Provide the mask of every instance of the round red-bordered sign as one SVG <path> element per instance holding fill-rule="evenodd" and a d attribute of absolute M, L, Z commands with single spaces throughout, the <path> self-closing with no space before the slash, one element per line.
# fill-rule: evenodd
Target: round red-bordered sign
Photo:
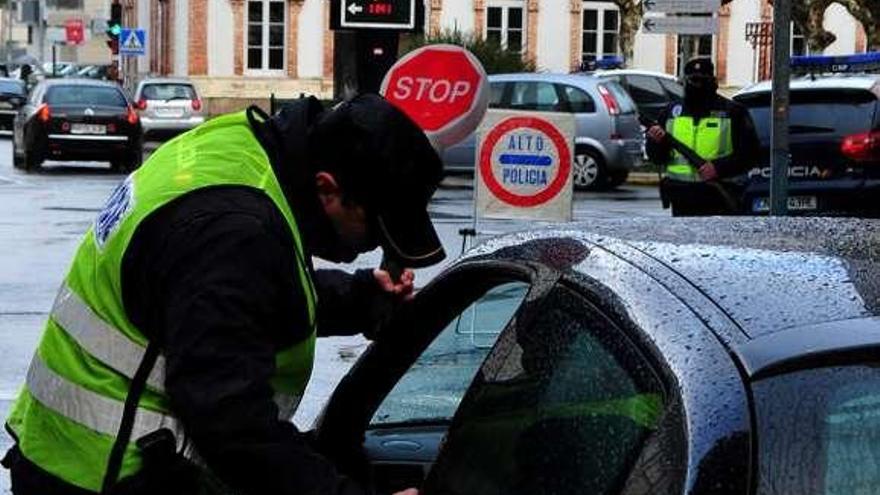
<path fill-rule="evenodd" d="M 572 166 L 570 149 L 563 134 L 551 123 L 536 117 L 512 117 L 501 122 L 492 129 L 487 136 L 481 149 L 480 160 L 480 173 L 489 191 L 500 200 L 511 205 L 519 207 L 535 207 L 547 203 L 558 195 L 569 181 Z M 494 148 L 502 138 L 512 131 L 519 129 L 532 129 L 540 132 L 547 136 L 552 144 L 556 149 L 559 162 L 556 176 L 545 188 L 532 195 L 524 195 L 513 192 L 505 188 L 498 180 L 494 173 L 492 160 Z"/>

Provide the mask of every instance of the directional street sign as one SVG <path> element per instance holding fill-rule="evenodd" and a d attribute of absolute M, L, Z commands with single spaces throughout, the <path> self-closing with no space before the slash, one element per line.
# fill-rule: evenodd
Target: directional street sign
<path fill-rule="evenodd" d="M 145 55 L 146 51 L 146 35 L 145 30 L 142 29 L 122 28 L 119 39 L 119 55 L 138 56 Z"/>
<path fill-rule="evenodd" d="M 706 13 L 715 12 L 719 10 L 721 6 L 721 0 L 644 0 L 643 5 L 647 13 L 648 12 L 677 13 Z"/>
<path fill-rule="evenodd" d="M 719 31 L 719 22 L 718 18 L 707 16 L 673 16 L 671 17 L 646 17 L 643 22 L 643 29 L 644 33 L 653 34 L 662 34 L 671 33 L 675 34 L 696 35 L 717 34 Z"/>
<path fill-rule="evenodd" d="M 340 28 L 361 28 L 409 30 L 416 27 L 416 4 L 415 0 L 335 0 L 341 2 L 340 17 Z"/>

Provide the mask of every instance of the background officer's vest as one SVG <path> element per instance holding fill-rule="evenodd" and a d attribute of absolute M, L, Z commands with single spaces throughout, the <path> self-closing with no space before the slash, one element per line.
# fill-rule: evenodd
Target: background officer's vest
<path fill-rule="evenodd" d="M 42 469 L 71 484 L 92 491 L 100 491 L 109 455 L 120 425 L 124 402 L 132 379 L 145 353 L 148 338 L 132 324 L 124 310 L 120 278 L 123 256 L 138 225 L 159 208 L 182 195 L 201 188 L 222 185 L 239 185 L 261 190 L 274 202 L 289 224 L 300 261 L 296 274 L 304 292 L 312 331 L 308 339 L 276 355 L 276 375 L 272 382 L 282 419 L 291 419 L 311 373 L 315 341 L 315 290 L 304 262 L 302 243 L 293 215 L 264 151 L 254 136 L 243 112 L 214 119 L 166 144 L 116 189 L 79 246 L 74 262 L 58 295 L 27 376 L 26 383 L 7 421 L 24 456 Z M 124 455 L 120 478 L 138 472 L 142 460 L 133 441 L 164 426 L 178 433 L 178 442 L 182 441 L 182 429 L 169 407 L 164 388 L 164 359 L 160 356 L 141 396 L 131 440 Z"/>
<path fill-rule="evenodd" d="M 701 119 L 696 124 L 694 118 L 689 116 L 681 116 L 672 118 L 667 121 L 667 133 L 694 151 L 705 160 L 715 160 L 729 156 L 733 154 L 732 121 L 726 112 L 712 112 L 709 116 Z M 694 182 L 699 180 L 698 170 L 681 154 L 673 149 L 671 161 L 666 165 L 666 176 L 676 180 Z"/>

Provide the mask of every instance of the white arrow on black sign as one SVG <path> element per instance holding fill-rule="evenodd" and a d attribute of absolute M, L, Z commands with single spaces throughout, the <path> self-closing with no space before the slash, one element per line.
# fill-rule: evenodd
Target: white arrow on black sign
<path fill-rule="evenodd" d="M 353 15 L 359 14 L 359 13 L 363 12 L 364 8 L 360 5 L 356 3 L 352 4 L 348 7 L 348 11 Z"/>
<path fill-rule="evenodd" d="M 721 0 L 644 0 L 643 5 L 646 12 L 684 13 L 706 13 L 715 12 L 719 10 L 721 6 Z"/>
<path fill-rule="evenodd" d="M 643 25 L 644 32 L 650 34 L 656 34 L 673 33 L 691 35 L 718 34 L 719 30 L 719 25 L 718 18 L 707 16 L 677 16 L 673 17 L 649 17 L 644 20 Z"/>

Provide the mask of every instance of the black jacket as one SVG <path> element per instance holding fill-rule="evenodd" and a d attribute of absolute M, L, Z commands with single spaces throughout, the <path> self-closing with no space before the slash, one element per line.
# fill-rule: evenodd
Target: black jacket
<path fill-rule="evenodd" d="M 713 161 L 720 178 L 729 178 L 744 174 L 756 166 L 759 157 L 760 143 L 755 130 L 753 122 L 747 109 L 740 104 L 717 95 L 710 105 L 701 105 L 701 108 L 694 108 L 690 105 L 673 103 L 661 113 L 658 119 L 658 124 L 665 128 L 667 121 L 680 111 L 680 115 L 701 118 L 708 116 L 712 111 L 725 111 L 730 115 L 732 122 L 732 135 L 734 152 L 731 156 Z M 661 166 L 667 165 L 671 158 L 671 147 L 666 144 L 658 144 L 648 138 L 646 151 L 651 162 Z"/>
<path fill-rule="evenodd" d="M 238 491 L 250 494 L 360 494 L 363 489 L 337 472 L 332 463 L 314 451 L 307 440 L 290 422 L 279 421 L 269 380 L 274 374 L 274 356 L 279 350 L 308 337 L 307 310 L 297 274 L 293 239 L 285 219 L 265 194 L 245 187 L 223 186 L 194 191 L 159 209 L 139 226 L 123 259 L 122 286 L 125 308 L 133 323 L 151 339 L 160 340 L 166 361 L 166 389 L 172 407 L 198 451 L 215 474 Z M 300 133 L 283 144 L 271 129 L 253 122 L 280 178 L 307 245 L 330 228 L 318 207 L 317 197 L 308 194 L 305 141 L 306 128 L 318 113 L 315 101 L 303 100 L 290 109 L 284 123 Z M 374 298 L 382 297 L 369 271 L 357 271 L 353 276 L 339 271 L 320 270 L 313 272 L 318 291 L 319 336 L 352 335 L 372 328 L 369 319 Z"/>

